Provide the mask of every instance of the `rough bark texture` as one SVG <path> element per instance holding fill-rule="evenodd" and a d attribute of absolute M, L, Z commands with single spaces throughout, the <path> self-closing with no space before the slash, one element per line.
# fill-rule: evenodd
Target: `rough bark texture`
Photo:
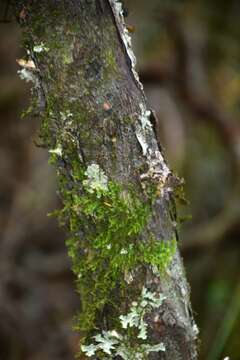
<path fill-rule="evenodd" d="M 90 337 L 103 330 L 107 331 L 116 329 L 119 316 L 128 312 L 132 301 L 137 301 L 143 286 L 155 296 L 161 294 L 166 298 L 160 307 L 149 307 L 144 318 L 148 326 L 147 339 L 137 340 L 137 332 L 132 332 L 130 341 L 133 347 L 143 344 L 164 344 L 165 351 L 154 351 L 141 355 L 145 358 L 154 359 L 185 360 L 197 358 L 196 343 L 197 329 L 190 310 L 189 289 L 179 253 L 175 246 L 175 225 L 171 215 L 171 197 L 174 196 L 175 178 L 169 170 L 163 157 L 150 122 L 153 115 L 148 111 L 143 91 L 136 75 L 128 37 L 123 21 L 120 4 L 114 1 L 100 0 L 63 0 L 35 1 L 18 1 L 17 14 L 24 33 L 24 42 L 29 57 L 24 65 L 25 77 L 33 81 L 38 95 L 39 114 L 42 119 L 41 137 L 45 145 L 50 149 L 52 161 L 56 167 L 59 180 L 59 192 L 64 204 L 64 211 L 60 215 L 67 223 L 72 236 L 69 246 L 70 254 L 73 258 L 73 269 L 78 276 L 78 285 L 81 296 L 86 291 L 87 285 L 98 281 L 97 272 L 103 277 L 114 277 L 115 272 L 107 273 L 105 268 L 111 269 L 111 259 L 115 256 L 114 251 L 119 251 L 124 248 L 123 254 L 128 243 L 138 250 L 139 242 L 152 249 L 148 258 L 136 249 L 136 263 L 132 260 L 116 266 L 118 278 L 107 290 L 108 302 L 103 295 L 103 301 L 92 315 L 92 327 L 81 329 L 81 315 L 78 326 L 88 345 Z M 108 184 L 117 184 L 117 189 L 113 196 L 119 196 L 120 202 L 128 205 L 132 217 L 138 221 L 138 210 L 142 221 L 137 230 L 132 231 L 134 223 L 130 225 L 131 231 L 121 236 L 121 225 L 117 236 L 124 244 L 112 245 L 111 241 L 105 245 L 114 252 L 108 257 L 104 258 L 105 250 L 98 246 L 93 247 L 90 241 L 94 233 L 100 239 L 102 225 L 105 233 L 110 226 L 106 219 L 101 219 L 82 203 L 82 199 L 88 200 L 86 187 L 83 186 L 83 177 L 87 182 L 86 171 L 91 164 L 97 164 L 108 180 Z M 89 192 L 90 200 L 96 201 L 97 206 L 105 206 L 107 210 L 103 210 L 103 215 L 109 216 L 108 207 L 113 208 L 113 198 L 105 191 L 96 195 Z M 92 258 L 102 258 L 88 273 L 88 277 L 80 275 L 79 264 L 85 259 L 87 267 Z M 89 293 L 82 302 L 82 314 L 92 300 Z M 156 244 L 166 244 L 162 259 L 160 254 L 156 254 Z M 99 358 L 115 358 L 102 353 Z M 112 234 L 115 242 L 117 229 Z M 132 358 L 141 359 L 137 353 Z M 137 206 L 131 205 L 134 198 Z M 140 213 L 146 207 L 146 214 Z M 124 220 L 128 226 L 130 219 Z M 96 354 L 91 357 L 98 359 Z M 99 289 L 99 299 L 102 294 Z M 80 357 L 85 358 L 83 352 Z"/>

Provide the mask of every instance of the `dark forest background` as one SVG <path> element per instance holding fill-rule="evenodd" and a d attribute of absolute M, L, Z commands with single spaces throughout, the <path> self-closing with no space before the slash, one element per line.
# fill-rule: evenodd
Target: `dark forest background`
<path fill-rule="evenodd" d="M 140 74 L 151 108 L 155 109 L 159 118 L 158 133 L 171 166 L 185 181 L 186 201 L 179 199 L 178 204 L 181 249 L 192 291 L 192 302 L 196 320 L 200 329 L 200 360 L 221 360 L 228 356 L 232 360 L 240 360 L 240 164 L 240 2 L 236 0 L 188 0 L 127 0 L 124 4 L 128 10 L 127 24 L 132 35 Z M 78 349 L 78 336 L 72 330 L 72 319 L 79 306 L 79 299 L 76 293 L 64 242 L 67 236 L 63 229 L 59 229 L 56 219 L 46 215 L 61 205 L 56 193 L 55 174 L 48 162 L 48 152 L 38 146 L 39 119 L 20 116 L 29 106 L 30 86 L 19 79 L 17 72 L 19 68 L 16 59 L 24 56 L 20 31 L 10 12 L 6 12 L 6 3 L 1 0 L 0 5 L 0 260 L 0 360 L 72 360 Z"/>

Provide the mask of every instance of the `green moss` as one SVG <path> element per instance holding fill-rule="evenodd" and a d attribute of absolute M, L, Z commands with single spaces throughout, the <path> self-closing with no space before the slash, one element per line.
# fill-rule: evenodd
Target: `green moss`
<path fill-rule="evenodd" d="M 79 189 L 79 181 L 84 180 L 84 173 L 82 169 L 74 169 L 73 174 L 73 188 L 69 191 L 64 190 L 64 207 L 60 215 L 61 219 L 63 218 L 69 219 L 69 227 L 72 234 L 76 234 L 67 242 L 69 249 L 69 254 L 73 261 L 73 270 L 80 280 L 78 282 L 79 290 L 82 296 L 83 306 L 82 312 L 86 321 L 81 317 L 81 328 L 89 328 L 89 319 L 95 316 L 96 311 L 101 309 L 109 300 L 111 291 L 122 276 L 124 272 L 135 266 L 136 260 L 134 249 L 136 245 L 136 237 L 142 230 L 146 222 L 150 212 L 149 206 L 141 203 L 132 193 L 127 197 L 123 195 L 124 193 L 120 186 L 112 182 L 108 183 L 108 192 L 99 198 L 95 193 L 92 194 L 82 189 L 81 194 L 75 187 L 75 183 Z M 125 249 L 129 253 L 121 254 Z M 79 231 L 84 234 L 82 238 Z"/>
<path fill-rule="evenodd" d="M 176 239 L 174 238 L 170 240 L 164 241 L 157 241 L 153 238 L 147 245 L 143 244 L 139 244 L 143 255 L 143 262 L 144 262 L 156 268 L 159 272 L 163 274 L 167 268 L 171 261 L 172 257 L 176 250 Z"/>
<path fill-rule="evenodd" d="M 36 96 L 32 96 L 29 106 L 22 112 L 21 117 L 23 119 L 30 119 L 36 116 L 36 110 L 38 107 L 38 97 Z"/>
<path fill-rule="evenodd" d="M 116 315 L 120 309 L 120 304 L 126 304 L 132 301 L 129 297 L 129 286 L 125 279 L 137 269 L 152 266 L 154 271 L 157 270 L 163 274 L 171 259 L 176 247 L 175 239 L 165 242 L 156 239 L 151 232 L 147 229 L 147 225 L 151 218 L 152 207 L 156 196 L 156 186 L 150 184 L 145 190 L 145 198 L 140 197 L 133 185 L 129 184 L 127 188 L 113 181 L 108 181 L 108 190 L 102 193 L 89 192 L 83 184 L 86 179 L 86 168 L 79 160 L 75 143 L 68 142 L 66 135 L 62 140 L 63 148 L 63 156 L 71 165 L 67 172 L 57 166 L 62 157 L 55 153 L 51 153 L 50 161 L 58 167 L 58 186 L 63 203 L 63 209 L 57 212 L 60 223 L 68 226 L 71 236 L 67 241 L 68 252 L 72 260 L 72 267 L 77 279 L 77 288 L 81 296 L 81 310 L 75 320 L 75 328 L 81 332 L 83 341 L 85 334 L 88 338 L 96 330 L 101 327 L 105 311 L 116 314 L 113 318 L 117 319 Z M 117 326 L 112 319 L 112 326 Z M 131 294 L 135 291 L 131 288 Z M 143 241 L 141 237 L 148 240 Z"/>
<path fill-rule="evenodd" d="M 63 209 L 57 213 L 61 224 L 67 224 L 72 235 L 67 242 L 69 255 L 72 259 L 73 270 L 77 277 L 77 288 L 81 296 L 81 309 L 76 321 L 76 329 L 88 336 L 102 325 L 102 317 L 107 307 L 107 311 L 116 314 L 119 310 L 120 303 L 128 303 L 128 283 L 124 280 L 125 276 L 140 267 L 144 268 L 147 264 L 156 267 L 162 273 L 168 264 L 175 249 L 175 241 L 165 242 L 154 239 L 153 235 L 149 234 L 147 242 L 139 241 L 139 236 L 144 233 L 147 224 L 150 218 L 153 199 L 151 195 L 144 202 L 131 185 L 127 189 L 112 181 L 108 181 L 108 190 L 100 195 L 95 192 L 91 193 L 82 185 L 86 177 L 84 167 L 77 161 L 72 161 L 71 181 L 63 174 L 58 175 L 59 187 L 63 201 Z M 52 154 L 52 159 L 56 162 L 58 157 L 56 154 Z"/>
<path fill-rule="evenodd" d="M 117 66 L 115 55 L 112 48 L 107 48 L 104 52 L 103 58 L 105 59 L 104 68 L 104 73 L 103 75 L 105 79 L 110 78 L 112 78 L 113 74 L 117 75 L 119 71 L 118 70 L 118 64 Z"/>

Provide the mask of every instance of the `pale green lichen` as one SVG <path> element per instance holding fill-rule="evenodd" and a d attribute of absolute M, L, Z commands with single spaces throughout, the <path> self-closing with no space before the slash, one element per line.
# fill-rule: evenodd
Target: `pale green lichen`
<path fill-rule="evenodd" d="M 25 68 L 22 69 L 17 71 L 18 74 L 21 79 L 21 80 L 25 80 L 27 82 L 33 82 L 35 85 L 36 81 L 36 77 L 33 73 L 33 72 Z"/>
<path fill-rule="evenodd" d="M 162 294 L 157 294 L 150 291 L 143 287 L 141 294 L 138 301 L 133 302 L 128 314 L 119 316 L 120 323 L 122 329 L 120 333 L 115 330 L 109 331 L 105 331 L 92 337 L 94 343 L 87 345 L 82 345 L 81 348 L 82 352 L 86 354 L 86 356 L 91 357 L 96 355 L 107 354 L 109 359 L 113 359 L 118 356 L 125 360 L 146 359 L 146 356 L 151 352 L 165 351 L 164 343 L 152 344 L 147 343 L 147 334 L 148 326 L 145 320 L 146 314 L 154 309 L 159 308 L 162 304 L 165 298 Z M 135 328 L 138 333 L 137 337 L 132 335 L 130 330 Z"/>
<path fill-rule="evenodd" d="M 85 188 L 89 193 L 94 193 L 94 191 L 97 195 L 98 198 L 108 190 L 108 181 L 107 177 L 104 173 L 100 168 L 98 164 L 93 163 L 87 167 L 87 171 L 86 169 L 85 174 L 87 177 L 87 179 L 83 181 L 83 185 Z"/>
<path fill-rule="evenodd" d="M 61 157 L 63 153 L 61 145 L 58 145 L 56 148 L 52 149 L 49 150 L 49 152 L 50 154 L 54 154 L 59 156 Z"/>
<path fill-rule="evenodd" d="M 33 52 L 38 53 L 44 52 L 48 52 L 49 50 L 49 48 L 45 46 L 46 45 L 42 42 L 39 44 L 34 46 L 33 48 Z"/>
<path fill-rule="evenodd" d="M 192 331 L 194 336 L 194 339 L 197 339 L 198 334 L 199 336 L 199 331 L 198 326 L 194 323 L 192 327 Z"/>
<path fill-rule="evenodd" d="M 73 115 L 71 111 L 70 110 L 66 110 L 65 112 L 60 111 L 60 115 L 62 120 L 64 121 L 68 119 L 73 117 Z"/>
<path fill-rule="evenodd" d="M 127 315 L 120 315 L 120 319 L 123 329 L 127 329 L 129 327 L 136 327 L 139 329 L 139 333 L 137 337 L 145 340 L 147 337 L 147 325 L 144 320 L 144 317 L 147 311 L 152 308 L 157 308 L 161 306 L 163 301 L 165 297 L 161 295 L 158 297 L 153 293 L 149 291 L 144 287 L 143 287 L 141 295 L 139 302 L 133 302 L 130 311 Z"/>
<path fill-rule="evenodd" d="M 145 129 L 147 127 L 152 127 L 152 123 L 151 125 L 150 119 L 151 111 L 146 109 L 142 103 L 140 103 L 139 107 L 140 105 L 141 115 L 140 114 L 139 118 L 141 122 L 142 128 Z"/>
<path fill-rule="evenodd" d="M 120 252 L 121 255 L 126 255 L 128 253 L 127 249 L 122 248 Z"/>

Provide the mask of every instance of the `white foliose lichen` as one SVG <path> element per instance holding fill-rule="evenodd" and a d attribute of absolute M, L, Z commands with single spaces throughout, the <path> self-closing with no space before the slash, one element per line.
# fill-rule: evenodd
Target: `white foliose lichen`
<path fill-rule="evenodd" d="M 120 252 L 121 255 L 125 255 L 128 254 L 128 250 L 124 248 L 122 248 Z"/>
<path fill-rule="evenodd" d="M 36 77 L 33 73 L 33 72 L 25 68 L 21 68 L 23 69 L 17 71 L 18 74 L 21 79 L 21 80 L 25 80 L 27 82 L 33 82 L 35 85 L 36 81 Z"/>
<path fill-rule="evenodd" d="M 125 271 L 124 276 L 124 280 L 125 280 L 127 284 L 131 284 L 133 281 L 134 280 L 133 273 L 129 271 Z"/>
<path fill-rule="evenodd" d="M 170 171 L 159 149 L 156 141 L 153 141 L 154 135 L 150 119 L 151 111 L 147 110 L 146 106 L 140 102 L 139 106 L 140 110 L 139 120 L 136 124 L 136 136 L 140 145 L 142 149 L 143 155 L 146 156 L 148 165 L 149 167 L 148 172 L 141 175 L 141 179 L 144 180 L 150 178 L 157 180 L 160 184 L 164 185 L 170 173 Z M 163 185 L 162 188 L 162 189 L 166 190 Z"/>
<path fill-rule="evenodd" d="M 54 149 L 50 149 L 49 152 L 49 153 L 54 154 L 55 154 L 61 157 L 62 155 L 62 149 L 61 145 L 56 145 L 58 146 Z"/>
<path fill-rule="evenodd" d="M 100 168 L 98 164 L 93 163 L 87 167 L 87 169 L 85 172 L 87 179 L 83 181 L 83 185 L 86 190 L 90 193 L 96 193 L 97 197 L 101 197 L 108 189 L 108 179 L 101 168 Z"/>
<path fill-rule="evenodd" d="M 163 295 L 150 292 L 144 286 L 138 301 L 133 302 L 128 314 L 119 316 L 120 323 L 123 330 L 121 335 L 115 330 L 109 331 L 105 331 L 93 337 L 94 343 L 87 345 L 82 345 L 80 349 L 84 352 L 86 356 L 91 357 L 96 355 L 100 351 L 108 355 L 107 359 L 113 359 L 117 356 L 119 356 L 124 360 L 144 359 L 151 352 L 165 351 L 165 346 L 163 343 L 153 344 L 149 344 L 146 342 L 147 338 L 147 332 L 148 326 L 144 319 L 145 315 L 152 310 L 161 306 L 165 298 Z M 138 331 L 136 346 L 134 346 L 131 338 L 129 338 L 129 333 L 128 329 L 135 327 Z"/>
<path fill-rule="evenodd" d="M 143 131 L 146 127 L 152 127 L 152 125 L 149 118 L 150 118 L 151 112 L 151 111 L 146 109 L 143 104 L 138 105 L 140 106 L 141 114 L 139 118 L 141 122 L 142 127 Z"/>
<path fill-rule="evenodd" d="M 193 323 L 192 330 L 194 338 L 195 340 L 199 334 L 199 330 L 196 324 L 197 323 Z"/>
<path fill-rule="evenodd" d="M 68 119 L 73 117 L 73 114 L 69 111 L 71 110 L 66 110 L 65 112 L 61 112 L 60 110 L 60 115 L 62 120 L 64 121 Z"/>
<path fill-rule="evenodd" d="M 145 108 L 143 104 L 141 104 L 139 105 L 141 113 L 139 117 L 140 123 L 137 127 L 136 130 L 136 135 L 139 142 L 142 148 L 143 154 L 145 156 L 147 155 L 147 151 L 149 146 L 147 142 L 146 135 L 146 133 L 144 133 L 148 130 L 151 130 L 152 125 L 149 118 L 150 118 L 151 112 Z"/>
<path fill-rule="evenodd" d="M 33 48 L 33 52 L 38 53 L 44 52 L 48 52 L 49 50 L 49 48 L 45 46 L 46 45 L 42 42 L 39 44 L 34 46 Z"/>
<path fill-rule="evenodd" d="M 35 64 L 34 61 L 30 58 L 27 60 L 21 59 L 17 59 L 17 63 L 21 66 L 21 69 L 17 71 L 18 74 L 21 79 L 26 81 L 27 82 L 32 82 L 35 88 L 39 89 L 40 85 L 38 77 L 38 69 L 37 69 Z M 28 54 L 29 56 L 29 51 Z"/>

